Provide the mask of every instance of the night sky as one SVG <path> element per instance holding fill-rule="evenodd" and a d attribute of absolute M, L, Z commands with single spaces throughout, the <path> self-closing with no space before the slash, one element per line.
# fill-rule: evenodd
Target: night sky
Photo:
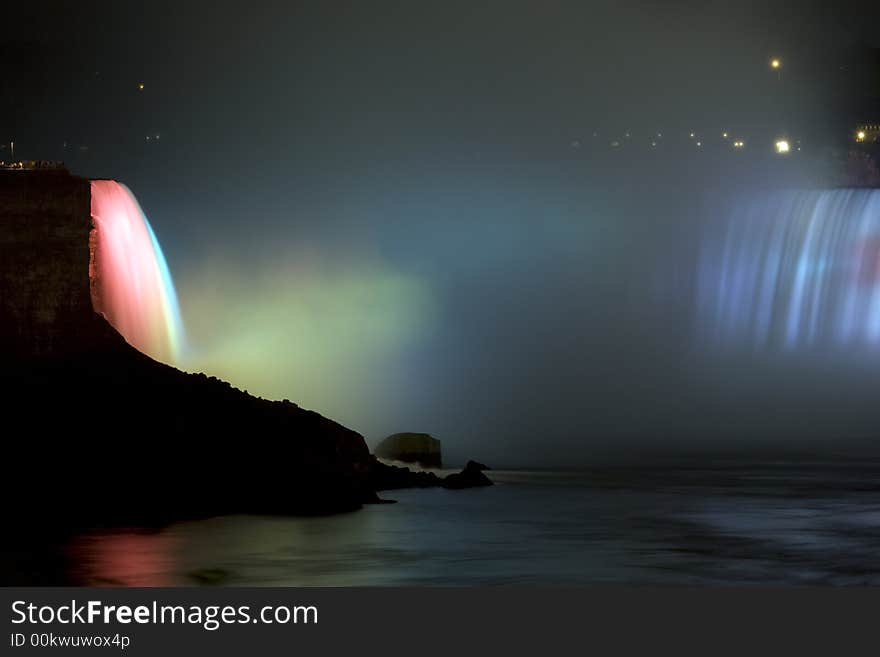
<path fill-rule="evenodd" d="M 370 442 L 396 431 L 428 431 L 442 439 L 451 460 L 473 457 L 505 465 L 587 463 L 610 454 L 633 454 L 658 445 L 811 447 L 869 437 L 880 418 L 873 406 L 880 352 L 717 353 L 695 338 L 691 264 L 703 230 L 735 198 L 762 193 L 775 185 L 823 186 L 814 161 L 835 146 L 858 120 L 880 120 L 872 78 L 879 12 L 868 3 L 530 2 L 489 2 L 59 3 L 0 9 L 0 142 L 14 141 L 21 158 L 62 159 L 77 176 L 120 179 L 134 191 L 158 234 L 176 282 L 190 344 L 180 367 L 215 374 L 257 395 L 294 400 L 363 432 Z M 720 152 L 722 131 L 743 137 L 754 154 L 771 149 L 774 135 L 793 135 L 814 159 L 776 172 L 762 157 L 745 167 Z M 718 152 L 695 161 L 690 131 Z M 773 56 L 783 61 L 781 76 L 768 67 Z M 618 154 L 611 142 L 639 144 Z M 649 152 L 659 138 L 663 154 Z"/>

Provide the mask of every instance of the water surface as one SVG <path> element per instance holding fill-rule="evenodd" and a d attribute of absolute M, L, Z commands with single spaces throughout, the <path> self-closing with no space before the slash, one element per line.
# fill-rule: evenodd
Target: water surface
<path fill-rule="evenodd" d="M 286 586 L 453 585 L 579 585 L 609 583 L 736 585 L 816 584 L 821 585 L 880 585 L 880 467 L 857 465 L 836 466 L 780 465 L 759 467 L 610 469 L 579 473 L 492 471 L 495 487 L 462 491 L 419 489 L 387 492 L 398 504 L 369 506 L 360 511 L 328 517 L 308 518 L 233 516 L 174 524 L 160 529 L 129 528 L 85 532 L 49 549 L 10 551 L 4 556 L 6 580 L 15 583 L 152 586 L 181 585 Z"/>

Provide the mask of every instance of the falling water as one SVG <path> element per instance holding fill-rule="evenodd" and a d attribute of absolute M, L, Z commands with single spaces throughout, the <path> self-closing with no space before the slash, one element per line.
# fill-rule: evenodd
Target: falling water
<path fill-rule="evenodd" d="M 92 259 L 90 269 L 93 308 L 106 318 L 130 344 L 147 355 L 167 363 L 177 363 L 183 339 L 183 329 L 174 285 L 159 243 L 147 219 L 131 191 L 124 185 L 112 180 L 96 180 L 91 182 L 91 211 L 94 228 L 92 235 Z"/>
<path fill-rule="evenodd" d="M 780 193 L 747 203 L 733 212 L 717 232 L 706 236 L 700 256 L 698 283 L 698 314 L 701 326 L 714 342 L 724 344 L 749 343 L 756 347 L 815 348 L 857 345 L 880 347 L 880 189 L 839 189 L 835 190 Z"/>

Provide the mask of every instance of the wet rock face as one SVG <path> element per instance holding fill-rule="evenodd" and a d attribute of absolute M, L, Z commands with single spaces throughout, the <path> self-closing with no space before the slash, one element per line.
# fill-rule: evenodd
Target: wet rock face
<path fill-rule="evenodd" d="M 430 435 L 425 433 L 398 433 L 387 437 L 377 445 L 374 451 L 375 455 L 381 458 L 409 463 L 417 463 L 424 467 L 442 468 L 441 442 Z"/>
<path fill-rule="evenodd" d="M 323 513 L 352 509 L 376 496 L 368 481 L 371 456 L 362 435 L 295 404 L 258 399 L 214 377 L 186 373 L 155 361 L 132 348 L 92 307 L 89 278 L 90 190 L 89 181 L 55 172 L 0 172 L 0 373 L 5 419 L 4 461 L 8 465 L 1 492 L 34 502 L 13 505 L 15 520 L 71 524 L 159 522 L 188 517 L 233 513 Z M 22 498 L 19 491 L 36 489 L 43 492 Z M 39 502 L 45 493 L 56 501 L 48 506 Z"/>

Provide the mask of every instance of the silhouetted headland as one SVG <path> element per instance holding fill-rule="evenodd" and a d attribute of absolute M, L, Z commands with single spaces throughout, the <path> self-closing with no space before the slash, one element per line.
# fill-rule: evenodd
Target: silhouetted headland
<path fill-rule="evenodd" d="M 267 401 L 211 376 L 187 373 L 156 361 L 132 348 L 92 306 L 89 275 L 90 181 L 57 172 L 0 172 L 0 338 L 3 366 L 5 492 L 13 518 L 27 519 L 39 514 L 40 524 L 67 526 L 140 522 L 159 523 L 174 519 L 235 513 L 310 514 L 349 511 L 379 499 L 375 491 L 404 486 L 442 485 L 438 476 L 378 464 L 359 433 L 288 401 Z"/>

